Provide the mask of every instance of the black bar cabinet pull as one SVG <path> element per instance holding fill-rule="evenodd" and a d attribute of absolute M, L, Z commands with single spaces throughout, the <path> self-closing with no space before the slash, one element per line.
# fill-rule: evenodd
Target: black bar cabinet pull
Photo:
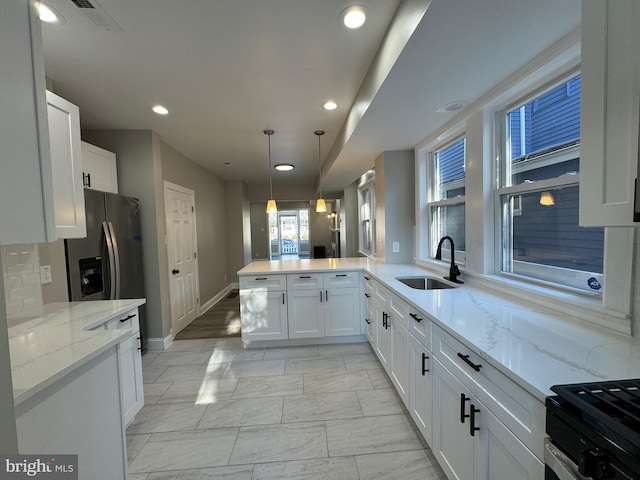
<path fill-rule="evenodd" d="M 139 345 L 138 350 L 142 350 L 142 342 L 141 337 L 137 337 L 137 339 L 139 343 Z"/>
<path fill-rule="evenodd" d="M 267 277 L 258 277 L 254 279 L 257 281 L 262 281 L 267 280 Z"/>
<path fill-rule="evenodd" d="M 285 302 L 285 294 L 283 291 L 282 296 L 282 303 L 284 306 Z"/>
<path fill-rule="evenodd" d="M 369 277 L 365 275 L 365 277 L 364 275 L 365 280 L 369 281 L 370 279 L 370 277 Z"/>
<path fill-rule="evenodd" d="M 90 173 L 87 173 L 87 187 L 89 187 L 90 189 L 91 186 Z"/>
<path fill-rule="evenodd" d="M 417 315 L 413 313 L 409 313 L 410 317 L 414 319 L 415 321 L 420 322 L 423 320 L 422 318 Z"/>
<path fill-rule="evenodd" d="M 383 310 L 382 315 L 382 321 L 383 327 L 385 327 L 386 330 L 386 324 L 387 320 L 386 319 L 387 315 Z"/>
<path fill-rule="evenodd" d="M 371 321 L 369 319 L 365 318 L 365 322 L 368 324 L 371 324 Z"/>
<path fill-rule="evenodd" d="M 465 406 L 466 402 L 470 401 L 470 397 L 466 397 L 465 393 L 461 393 L 460 412 L 460 422 L 464 424 L 465 422 L 465 418 L 469 418 L 470 416 L 471 415 L 465 413 Z"/>
<path fill-rule="evenodd" d="M 367 293 L 364 294 L 366 298 L 370 298 L 371 295 Z"/>
<path fill-rule="evenodd" d="M 462 353 L 458 352 L 457 354 L 459 358 L 460 358 L 467 364 L 477 372 L 479 372 L 482 365 L 473 363 L 469 358 L 469 355 L 463 355 Z"/>
<path fill-rule="evenodd" d="M 325 301 L 329 302 L 328 301 L 328 290 L 325 290 Z"/>
<path fill-rule="evenodd" d="M 430 358 L 424 353 L 422 353 L 422 376 L 425 376 L 425 373 L 430 371 L 426 367 L 425 361 Z"/>
<path fill-rule="evenodd" d="M 346 277 L 349 275 L 345 274 L 336 274 L 336 277 Z"/>
<path fill-rule="evenodd" d="M 323 300 L 323 295 L 322 291 L 318 292 L 320 293 L 320 301 L 322 304 Z"/>
<path fill-rule="evenodd" d="M 120 319 L 120 322 L 125 322 L 130 319 L 135 317 L 136 316 L 135 314 L 131 314 L 124 318 Z"/>
<path fill-rule="evenodd" d="M 300 279 L 309 279 L 312 277 L 310 276 L 299 276 Z"/>
<path fill-rule="evenodd" d="M 475 436 L 475 432 L 479 430 L 481 429 L 475 425 L 476 413 L 480 413 L 480 410 L 476 408 L 474 404 L 470 404 L 470 434 L 471 436 Z"/>

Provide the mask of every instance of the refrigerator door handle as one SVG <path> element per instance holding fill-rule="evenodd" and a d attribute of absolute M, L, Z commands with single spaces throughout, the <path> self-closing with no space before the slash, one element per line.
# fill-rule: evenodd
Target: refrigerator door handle
<path fill-rule="evenodd" d="M 120 258 L 117 239 L 114 228 L 112 222 L 109 221 L 108 224 L 112 242 L 114 255 L 115 259 L 114 263 L 115 267 L 115 295 L 113 299 L 121 299 L 121 280 L 120 275 L 121 271 L 120 264 Z"/>
<path fill-rule="evenodd" d="M 103 227 L 109 262 L 109 278 L 110 282 L 109 297 L 110 300 L 114 300 L 116 291 L 116 278 L 115 257 L 114 250 L 111 233 L 109 225 L 106 221 L 101 223 Z"/>

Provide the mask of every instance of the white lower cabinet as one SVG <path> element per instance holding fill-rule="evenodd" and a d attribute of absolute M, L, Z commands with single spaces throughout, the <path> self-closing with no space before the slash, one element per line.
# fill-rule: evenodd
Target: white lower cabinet
<path fill-rule="evenodd" d="M 405 405 L 408 405 L 409 383 L 408 356 L 408 340 L 407 323 L 408 305 L 376 281 L 373 287 L 373 309 L 376 340 L 374 349 L 381 363 L 385 369 Z"/>
<path fill-rule="evenodd" d="M 359 276 L 357 272 L 341 272 L 339 273 L 315 273 L 291 274 L 287 276 L 287 282 L 289 297 L 288 313 L 289 331 L 289 338 L 309 338 L 316 337 L 360 335 L 360 315 L 361 293 Z"/>
<path fill-rule="evenodd" d="M 242 337 L 244 341 L 255 341 L 285 339 L 288 337 L 286 292 L 277 290 L 271 291 L 264 288 L 241 289 L 240 296 L 242 331 Z"/>
<path fill-rule="evenodd" d="M 431 446 L 434 454 L 449 479 L 462 480 L 492 480 L 502 478 L 513 480 L 540 480 L 544 478 L 544 464 L 457 378 L 436 359 L 433 359 L 433 441 Z"/>
<path fill-rule="evenodd" d="M 415 423 L 422 435 L 430 446 L 432 443 L 432 406 L 433 374 L 431 352 L 419 341 L 411 334 L 409 334 L 409 402 L 408 409 Z M 430 322 L 425 319 L 424 322 Z"/>
<path fill-rule="evenodd" d="M 144 396 L 142 370 L 142 353 L 138 312 L 137 308 L 103 324 L 106 329 L 116 329 L 131 328 L 132 334 L 120 342 L 118 346 L 120 384 L 121 388 L 123 422 L 126 427 L 132 423 L 136 415 L 144 405 Z"/>

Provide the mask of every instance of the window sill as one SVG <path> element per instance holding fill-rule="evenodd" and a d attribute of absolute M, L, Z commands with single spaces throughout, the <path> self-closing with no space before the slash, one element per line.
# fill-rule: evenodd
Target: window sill
<path fill-rule="evenodd" d="M 631 314 L 614 311 L 604 307 L 600 296 L 591 296 L 549 286 L 521 281 L 515 278 L 497 275 L 482 275 L 463 272 L 463 279 L 476 286 L 486 288 L 534 303 L 577 320 L 589 323 L 593 326 L 605 329 L 626 335 L 631 335 Z"/>

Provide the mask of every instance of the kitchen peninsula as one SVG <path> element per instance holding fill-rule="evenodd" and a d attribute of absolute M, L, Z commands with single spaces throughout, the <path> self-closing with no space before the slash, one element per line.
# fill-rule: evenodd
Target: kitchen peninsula
<path fill-rule="evenodd" d="M 491 472 L 525 472 L 534 476 L 516 478 L 544 478 L 545 401 L 552 385 L 636 378 L 640 361 L 640 342 L 630 337 L 590 325 L 577 318 L 481 286 L 477 280 L 467 277 L 464 284 L 453 288 L 427 290 L 412 288 L 397 279 L 404 277 L 434 277 L 442 281 L 441 274 L 412 265 L 379 264 L 366 259 L 319 259 L 275 262 L 254 262 L 239 271 L 241 291 L 241 313 L 245 346 L 261 345 L 273 345 L 324 343 L 337 340 L 326 333 L 327 317 L 314 315 L 315 309 L 322 311 L 333 298 L 330 291 L 327 299 L 327 279 L 358 274 L 360 282 L 345 289 L 356 288 L 361 292 L 358 310 L 359 341 L 368 341 L 420 431 L 444 470 L 453 478 L 460 472 L 491 468 Z M 313 301 L 299 315 L 291 308 L 292 298 L 301 291 L 308 291 Z M 301 338 L 299 326 L 303 320 L 307 337 Z M 314 324 L 324 325 L 325 332 L 309 328 Z M 292 329 L 291 315 L 296 316 Z"/>
<path fill-rule="evenodd" d="M 46 454 L 77 454 L 79 458 L 79 478 L 106 479 L 126 479 L 126 449 L 125 434 L 127 406 L 134 397 L 142 407 L 142 396 L 130 391 L 135 385 L 126 385 L 129 380 L 142 382 L 141 373 L 134 359 L 141 356 L 136 348 L 131 352 L 127 347 L 128 338 L 136 342 L 137 322 L 137 308 L 145 302 L 144 298 L 129 300 L 53 303 L 28 311 L 21 318 L 9 318 L 9 340 L 19 448 L 21 453 Z"/>

